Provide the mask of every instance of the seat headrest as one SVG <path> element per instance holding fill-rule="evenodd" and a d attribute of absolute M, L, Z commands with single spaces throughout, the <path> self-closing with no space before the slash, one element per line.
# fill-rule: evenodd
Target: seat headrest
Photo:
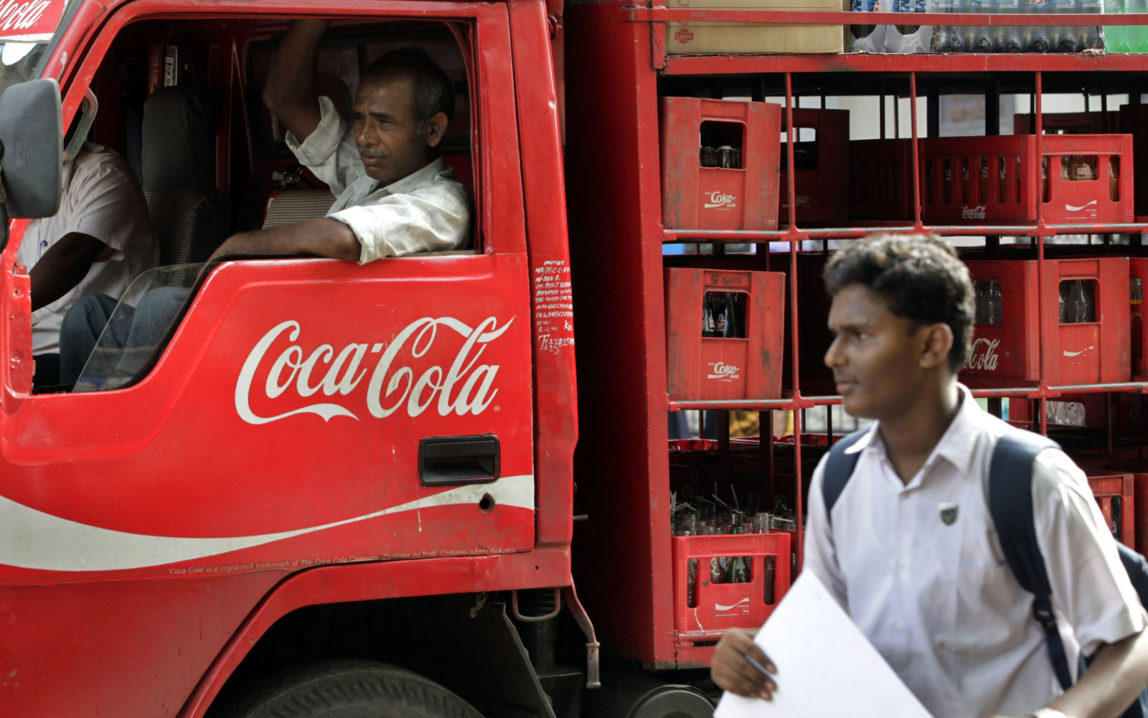
<path fill-rule="evenodd" d="M 171 191 L 192 188 L 215 187 L 215 100 L 211 91 L 201 87 L 179 86 L 156 89 L 145 101 L 143 113 L 142 156 L 143 185 L 145 189 L 157 191 Z"/>

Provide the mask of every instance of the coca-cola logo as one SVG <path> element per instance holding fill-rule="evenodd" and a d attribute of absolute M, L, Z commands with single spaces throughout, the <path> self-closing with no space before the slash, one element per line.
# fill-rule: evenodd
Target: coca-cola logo
<path fill-rule="evenodd" d="M 687 28 L 681 28 L 675 32 L 674 36 L 676 41 L 682 44 L 689 43 L 694 38 L 694 34 Z"/>
<path fill-rule="evenodd" d="M 999 357 L 996 351 L 1001 339 L 990 339 L 982 337 L 974 341 L 971 354 L 965 364 L 965 369 L 980 371 L 993 371 L 997 369 Z"/>
<path fill-rule="evenodd" d="M 513 322 L 513 318 L 499 326 L 496 317 L 489 317 L 473 328 L 453 317 L 425 317 L 409 323 L 388 342 L 350 343 L 338 350 L 330 344 L 320 344 L 307 354 L 299 343 L 302 330 L 299 321 L 287 320 L 270 329 L 253 347 L 242 366 L 236 382 L 234 400 L 237 413 L 247 424 L 264 424 L 305 413 L 315 414 L 327 421 L 339 415 L 358 420 L 363 407 L 373 417 L 383 419 L 403 409 L 412 419 L 430 408 L 439 415 L 478 415 L 487 409 L 499 391 L 493 386 L 501 365 L 478 363 L 489 343 L 503 335 Z M 423 367 L 418 377 L 410 364 L 427 356 L 456 334 L 462 341 L 454 350 L 453 359 Z M 259 407 L 280 403 L 288 410 L 263 416 L 252 409 L 253 401 Z M 351 398 L 370 371 L 365 397 Z M 328 400 L 297 406 L 300 400 L 309 400 L 319 394 Z M 375 365 L 371 370 L 365 367 L 369 354 Z M 364 406 L 352 411 L 353 402 L 361 402 Z M 449 337 L 439 342 L 440 333 Z"/>
<path fill-rule="evenodd" d="M 710 193 L 708 202 L 704 204 L 705 209 L 720 208 L 731 208 L 736 207 L 736 195 L 726 194 L 719 191 L 715 191 Z"/>
<path fill-rule="evenodd" d="M 51 0 L 28 0 L 22 3 L 15 0 L 8 0 L 0 5 L 0 31 L 8 31 L 13 29 L 25 30 L 35 25 L 41 18 L 47 8 L 51 6 Z M 45 30 L 50 32 L 51 28 Z"/>
<path fill-rule="evenodd" d="M 977 219 L 982 220 L 986 218 L 986 205 L 978 205 L 974 207 L 962 206 L 962 219 Z"/>
<path fill-rule="evenodd" d="M 708 379 L 726 382 L 731 382 L 736 379 L 740 378 L 741 368 L 721 361 L 710 362 L 710 372 L 706 379 Z"/>

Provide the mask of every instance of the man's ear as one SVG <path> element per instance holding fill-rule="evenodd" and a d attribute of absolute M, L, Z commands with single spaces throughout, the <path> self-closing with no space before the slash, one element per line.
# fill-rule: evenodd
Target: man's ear
<path fill-rule="evenodd" d="M 449 121 L 444 112 L 438 112 L 426 121 L 426 137 L 427 145 L 432 148 L 438 147 L 444 137 Z"/>
<path fill-rule="evenodd" d="M 945 323 L 935 323 L 921 328 L 923 343 L 920 358 L 921 367 L 931 368 L 940 364 L 947 364 L 954 341 L 954 337 L 951 327 Z"/>

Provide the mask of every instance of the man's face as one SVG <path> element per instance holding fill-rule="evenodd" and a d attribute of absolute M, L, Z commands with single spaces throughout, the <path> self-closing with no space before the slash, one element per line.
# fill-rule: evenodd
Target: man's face
<path fill-rule="evenodd" d="M 853 284 L 844 287 L 833 297 L 828 320 L 829 329 L 834 338 L 824 358 L 826 365 L 833 371 L 837 392 L 842 395 L 844 408 L 851 416 L 883 420 L 893 419 L 906 414 L 921 393 L 920 381 L 925 374 L 920 362 L 924 347 L 924 326 L 911 331 L 911 321 L 893 314 L 879 295 L 863 285 Z"/>
<path fill-rule="evenodd" d="M 409 78 L 399 77 L 378 82 L 362 83 L 356 95 L 352 116 L 352 129 L 367 175 L 388 185 L 403 178 L 426 165 L 432 157 L 425 129 L 417 118 L 414 95 L 414 84 Z"/>

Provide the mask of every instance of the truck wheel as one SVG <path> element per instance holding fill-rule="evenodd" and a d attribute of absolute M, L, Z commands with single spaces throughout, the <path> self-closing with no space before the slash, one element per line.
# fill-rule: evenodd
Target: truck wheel
<path fill-rule="evenodd" d="M 237 718 L 483 718 L 481 714 L 460 697 L 430 679 L 398 667 L 369 661 L 346 660 L 311 664 L 287 672 L 257 687 L 231 711 L 226 712 L 227 716 Z"/>

